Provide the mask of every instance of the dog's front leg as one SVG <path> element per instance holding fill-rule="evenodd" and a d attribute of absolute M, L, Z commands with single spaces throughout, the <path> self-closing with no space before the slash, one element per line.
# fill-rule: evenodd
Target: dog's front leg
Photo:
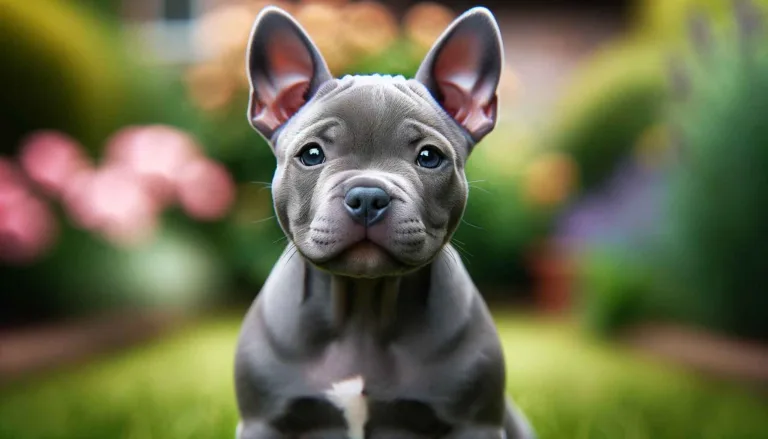
<path fill-rule="evenodd" d="M 286 436 L 281 433 L 265 422 L 261 421 L 243 421 L 238 424 L 236 432 L 236 439 L 286 439 Z"/>

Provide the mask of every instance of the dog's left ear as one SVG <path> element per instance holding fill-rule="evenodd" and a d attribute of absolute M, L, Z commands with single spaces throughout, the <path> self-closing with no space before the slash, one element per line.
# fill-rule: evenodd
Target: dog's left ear
<path fill-rule="evenodd" d="M 428 53 L 416 74 L 416 79 L 425 85 L 447 113 L 469 133 L 475 142 L 479 141 L 495 127 L 497 116 L 497 91 L 503 63 L 503 51 L 499 27 L 492 13 L 487 8 L 477 7 L 469 10 L 460 16 L 447 28 Z"/>

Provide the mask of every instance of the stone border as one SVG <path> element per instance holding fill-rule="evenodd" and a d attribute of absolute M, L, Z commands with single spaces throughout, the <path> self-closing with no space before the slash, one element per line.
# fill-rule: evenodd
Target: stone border
<path fill-rule="evenodd" d="M 184 320 L 179 313 L 156 311 L 125 311 L 94 316 L 80 320 L 59 323 L 15 331 L 9 330 L 0 332 L 0 385 L 6 384 L 32 374 L 53 369 L 87 360 L 97 355 L 127 347 L 153 338 L 179 325 Z"/>
<path fill-rule="evenodd" d="M 630 328 L 625 335 L 625 340 L 633 347 L 656 356 L 710 375 L 756 384 L 768 391 L 768 344 L 734 338 L 687 326 L 659 323 L 646 323 Z"/>

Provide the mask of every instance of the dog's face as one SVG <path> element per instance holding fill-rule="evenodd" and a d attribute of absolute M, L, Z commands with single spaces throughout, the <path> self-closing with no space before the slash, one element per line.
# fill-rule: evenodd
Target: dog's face
<path fill-rule="evenodd" d="M 358 277 L 376 277 L 402 274 L 428 264 L 446 244 L 457 227 L 466 204 L 467 188 L 463 167 L 474 145 L 496 125 L 496 89 L 501 71 L 501 44 L 497 24 L 487 10 L 479 8 L 468 11 L 450 26 L 428 54 L 415 79 L 384 76 L 349 76 L 333 79 L 319 53 L 300 26 L 283 11 L 269 7 L 258 16 L 251 37 L 247 63 L 252 89 L 248 115 L 251 123 L 271 144 L 278 162 L 272 186 L 276 214 L 283 229 L 302 255 L 319 267 L 339 274 Z"/>

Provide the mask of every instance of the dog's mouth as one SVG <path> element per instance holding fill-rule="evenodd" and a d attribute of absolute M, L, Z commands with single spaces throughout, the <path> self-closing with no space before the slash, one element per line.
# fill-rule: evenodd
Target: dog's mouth
<path fill-rule="evenodd" d="M 356 255 L 362 257 L 368 257 L 382 253 L 387 253 L 385 249 L 368 238 L 366 237 L 357 242 L 352 244 L 345 249 L 342 253 L 346 253 L 350 255 Z"/>
<path fill-rule="evenodd" d="M 366 237 L 350 244 L 333 256 L 320 261 L 311 261 L 317 266 L 332 273 L 346 276 L 371 278 L 404 274 L 419 267 L 402 260 L 394 255 L 383 246 Z"/>

